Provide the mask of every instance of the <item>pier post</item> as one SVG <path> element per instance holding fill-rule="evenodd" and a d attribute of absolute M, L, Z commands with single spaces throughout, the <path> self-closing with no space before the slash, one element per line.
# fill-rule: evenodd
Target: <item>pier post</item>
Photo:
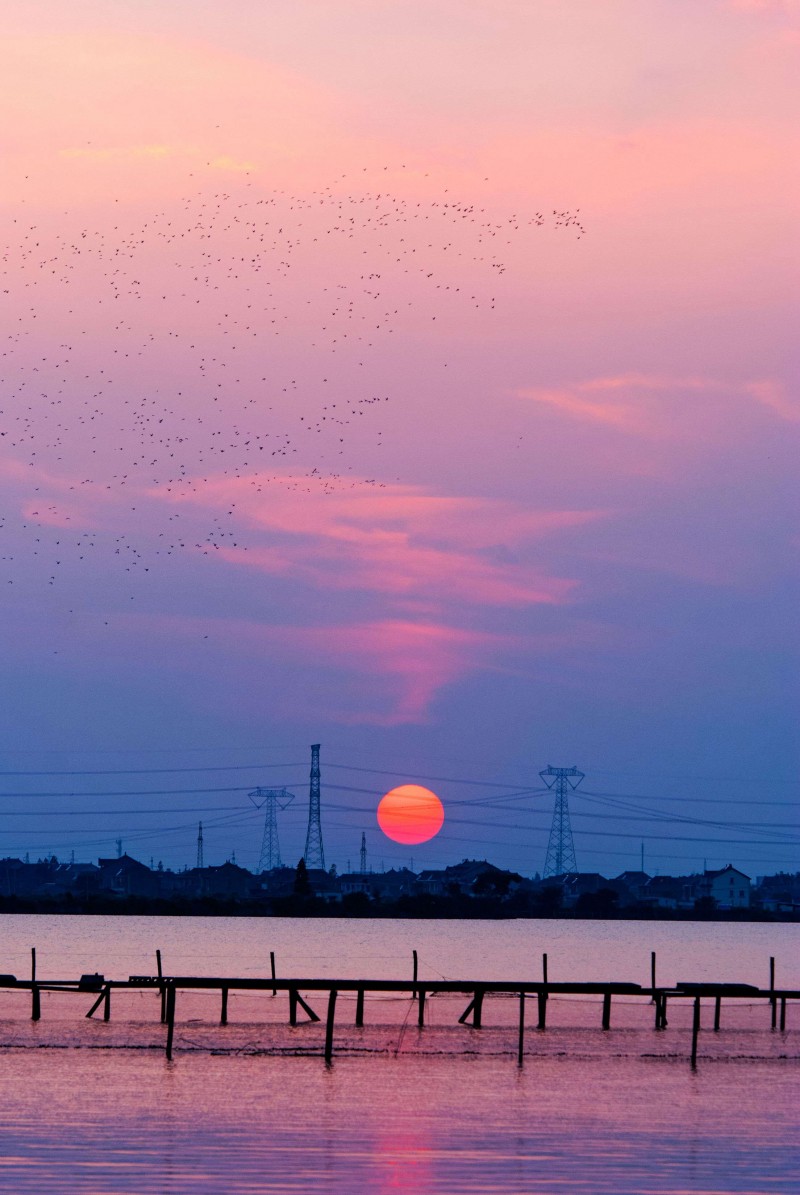
<path fill-rule="evenodd" d="M 105 992 L 102 990 L 100 994 L 89 1010 L 85 1015 L 85 1019 L 91 1019 L 98 1008 L 105 998 Z"/>
<path fill-rule="evenodd" d="M 771 1013 L 771 1029 L 775 1031 L 777 1022 L 777 1002 L 774 994 L 775 984 L 775 958 L 770 956 L 769 963 L 769 971 L 770 975 L 769 984 L 770 990 L 773 994 L 770 997 Z"/>
<path fill-rule="evenodd" d="M 547 995 L 545 991 L 540 991 L 538 994 L 538 1029 L 543 1030 L 546 1028 L 546 1017 Z"/>
<path fill-rule="evenodd" d="M 786 997 L 781 997 L 780 1002 L 780 1030 L 781 1032 L 785 1031 L 786 1023 Z"/>
<path fill-rule="evenodd" d="M 111 984 L 107 982 L 103 996 L 103 1018 L 104 1022 L 108 1022 L 110 1019 L 111 997 Z"/>
<path fill-rule="evenodd" d="M 482 1007 L 485 992 L 481 989 L 476 989 L 474 997 L 473 1017 L 472 1026 L 479 1029 L 482 1027 Z"/>
<path fill-rule="evenodd" d="M 296 1027 L 297 1023 L 297 1009 L 298 995 L 296 990 L 292 988 L 289 991 L 289 1022 L 292 1027 Z"/>
<path fill-rule="evenodd" d="M 221 990 L 221 1009 L 220 1024 L 224 1026 L 228 1024 L 228 987 L 223 986 Z"/>
<path fill-rule="evenodd" d="M 162 959 L 161 950 L 156 948 L 156 956 L 157 972 L 159 984 L 158 984 L 160 996 L 160 1018 L 162 1025 L 166 1020 L 166 993 L 163 980 Z"/>
<path fill-rule="evenodd" d="M 41 1016 L 41 1009 L 40 992 L 36 982 L 36 949 L 34 946 L 31 950 L 31 983 L 32 1003 L 31 1020 L 38 1021 Z"/>
<path fill-rule="evenodd" d="M 700 1026 L 700 997 L 699 995 L 694 998 L 692 1036 L 691 1067 L 696 1070 L 698 1037 Z"/>
<path fill-rule="evenodd" d="M 715 999 L 714 1026 L 714 1031 L 718 1032 L 720 1027 L 721 1005 L 721 996 L 717 995 Z"/>
<path fill-rule="evenodd" d="M 543 953 L 542 958 L 542 975 L 543 983 L 546 985 L 548 981 L 548 957 L 547 953 Z M 545 989 L 544 996 L 545 1001 L 548 998 L 546 990 Z"/>
<path fill-rule="evenodd" d="M 519 995 L 519 1023 L 518 1046 L 518 1066 L 523 1067 L 524 1051 L 525 1011 L 525 994 L 522 990 Z"/>
<path fill-rule="evenodd" d="M 270 951 L 270 956 L 271 976 L 273 983 L 272 994 L 273 998 L 277 996 L 277 989 L 275 986 L 276 974 L 275 955 L 274 951 Z"/>
<path fill-rule="evenodd" d="M 424 1027 L 425 990 L 424 988 L 421 988 L 418 993 L 418 1025 L 420 1028 Z"/>
<path fill-rule="evenodd" d="M 417 1000 L 417 988 L 416 988 L 418 977 L 418 954 L 416 949 L 412 950 L 413 964 L 413 982 L 414 986 L 412 994 L 412 1000 Z"/>
<path fill-rule="evenodd" d="M 364 991 L 363 987 L 357 988 L 356 1009 L 356 1019 L 355 1021 L 356 1027 L 363 1027 L 364 1019 Z"/>
<path fill-rule="evenodd" d="M 174 983 L 169 983 L 167 987 L 166 998 L 166 1020 L 167 1024 L 166 1057 L 167 1061 L 171 1061 L 172 1057 L 175 1015 L 176 995 L 176 989 Z"/>
<path fill-rule="evenodd" d="M 651 988 L 656 989 L 656 952 L 651 950 Z M 653 1002 L 655 1002 L 655 994 L 653 997 Z"/>
<path fill-rule="evenodd" d="M 657 1030 L 666 1029 L 667 1025 L 666 1011 L 667 1005 L 667 1001 L 666 992 L 656 992 L 655 999 L 656 1008 L 655 1013 L 655 1027 Z"/>
<path fill-rule="evenodd" d="M 325 1050 L 325 1060 L 326 1066 L 330 1066 L 332 1059 L 333 1035 L 335 1011 L 337 993 L 337 989 L 331 989 L 329 996 L 326 1025 Z"/>
<path fill-rule="evenodd" d="M 607 1031 L 610 1027 L 611 994 L 612 993 L 607 992 L 603 996 L 602 1029 Z"/>

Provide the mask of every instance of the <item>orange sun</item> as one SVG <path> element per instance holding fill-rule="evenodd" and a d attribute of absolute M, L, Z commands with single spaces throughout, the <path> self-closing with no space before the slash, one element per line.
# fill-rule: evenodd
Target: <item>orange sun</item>
<path fill-rule="evenodd" d="M 428 841 L 438 833 L 444 823 L 444 809 L 441 801 L 431 790 L 415 784 L 406 784 L 393 789 L 382 798 L 378 806 L 377 817 L 380 828 L 390 839 L 403 844 L 416 844 Z"/>

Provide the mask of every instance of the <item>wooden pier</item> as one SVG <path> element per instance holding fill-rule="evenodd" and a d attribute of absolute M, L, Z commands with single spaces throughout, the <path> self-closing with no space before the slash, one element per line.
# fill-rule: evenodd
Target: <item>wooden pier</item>
<path fill-rule="evenodd" d="M 440 995 L 462 995 L 469 999 L 457 1023 L 481 1030 L 485 996 L 517 997 L 519 1005 L 517 1062 L 523 1066 L 527 1000 L 536 1000 L 536 1030 L 546 1030 L 549 996 L 592 996 L 601 998 L 601 1030 L 610 1031 L 613 997 L 637 998 L 653 1006 L 653 1030 L 665 1031 L 670 1001 L 693 1001 L 690 1061 L 696 1067 L 702 1000 L 714 1000 L 713 1032 L 720 1032 L 722 1001 L 764 1002 L 770 1009 L 770 1030 L 785 1032 L 787 1003 L 800 1000 L 800 990 L 774 987 L 774 960 L 770 960 L 770 987 L 734 983 L 682 982 L 670 987 L 623 982 L 550 982 L 547 978 L 547 960 L 543 958 L 543 979 L 535 981 L 420 979 L 415 953 L 412 979 L 281 978 L 276 975 L 274 952 L 270 957 L 270 975 L 264 978 L 220 976 L 216 977 L 164 975 L 160 951 L 156 951 L 156 975 L 132 975 L 125 979 L 108 979 L 102 974 L 86 974 L 77 979 L 45 979 L 37 977 L 35 951 L 32 951 L 31 979 L 0 974 L 0 989 L 30 992 L 32 1021 L 41 1019 L 41 992 L 56 992 L 89 995 L 96 997 L 84 1016 L 91 1018 L 102 1008 L 103 1020 L 110 1021 L 113 991 L 152 989 L 160 996 L 160 1022 L 165 1025 L 165 1050 L 167 1059 L 172 1060 L 179 991 L 216 991 L 220 998 L 220 1025 L 228 1024 L 228 1001 L 230 992 L 285 993 L 288 997 L 289 1025 L 297 1026 L 299 1009 L 311 1023 L 323 1020 L 310 1003 L 316 994 L 327 996 L 323 1056 L 327 1065 L 332 1064 L 337 996 L 341 993 L 355 995 L 355 1027 L 363 1027 L 367 995 L 406 995 L 416 1006 L 418 1027 L 425 1028 L 426 997 Z M 655 979 L 655 959 L 653 955 L 651 975 Z"/>

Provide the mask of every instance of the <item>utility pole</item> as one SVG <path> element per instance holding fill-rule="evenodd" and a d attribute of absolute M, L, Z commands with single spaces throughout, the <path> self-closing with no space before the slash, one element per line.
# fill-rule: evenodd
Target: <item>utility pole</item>
<path fill-rule="evenodd" d="M 577 868 L 568 805 L 568 790 L 577 788 L 585 775 L 576 768 L 556 768 L 549 766 L 539 774 L 549 789 L 555 788 L 555 804 L 543 874 L 543 878 L 577 874 Z"/>
<path fill-rule="evenodd" d="M 362 875 L 366 874 L 367 868 L 367 852 L 365 832 L 362 832 L 360 854 L 360 871 Z"/>
<path fill-rule="evenodd" d="M 202 822 L 198 822 L 198 826 L 197 847 L 196 866 L 199 869 L 204 868 L 203 830 Z"/>
<path fill-rule="evenodd" d="M 294 799 L 294 795 L 285 788 L 269 788 L 259 787 L 248 794 L 251 801 L 258 809 L 265 808 L 265 817 L 261 848 L 257 868 L 257 874 L 277 868 L 281 866 L 277 819 L 277 811 L 286 809 Z"/>
<path fill-rule="evenodd" d="M 320 814 L 320 766 L 319 762 L 320 744 L 311 745 L 311 762 L 309 800 L 309 816 L 304 859 L 307 869 L 325 869 Z"/>

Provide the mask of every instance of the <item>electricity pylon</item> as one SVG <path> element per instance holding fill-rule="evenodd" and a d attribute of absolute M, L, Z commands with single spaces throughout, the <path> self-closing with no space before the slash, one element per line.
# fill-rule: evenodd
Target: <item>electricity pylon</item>
<path fill-rule="evenodd" d="M 285 810 L 294 799 L 294 795 L 285 788 L 267 788 L 259 787 L 249 793 L 249 798 L 258 809 L 265 808 L 265 821 L 260 854 L 257 869 L 257 874 L 280 867 L 281 863 L 277 823 L 277 809 Z"/>
<path fill-rule="evenodd" d="M 367 856 L 366 837 L 365 832 L 362 832 L 360 852 L 360 871 L 362 875 L 367 873 Z"/>
<path fill-rule="evenodd" d="M 309 817 L 304 859 L 307 868 L 321 869 L 325 868 L 320 816 L 320 768 L 319 761 L 320 745 L 316 744 L 311 747 L 311 763 L 309 801 Z"/>
<path fill-rule="evenodd" d="M 576 768 L 556 768 L 549 766 L 539 774 L 549 789 L 555 788 L 555 804 L 543 874 L 543 878 L 577 874 L 577 868 L 568 805 L 568 790 L 577 788 L 585 775 Z"/>

